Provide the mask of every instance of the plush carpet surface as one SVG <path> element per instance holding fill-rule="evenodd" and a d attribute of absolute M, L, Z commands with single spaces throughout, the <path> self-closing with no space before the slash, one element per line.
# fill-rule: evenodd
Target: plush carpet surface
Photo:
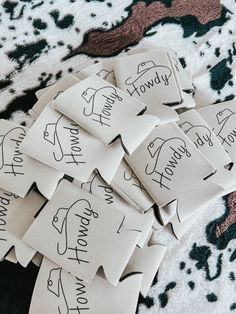
<path fill-rule="evenodd" d="M 163 0 L 159 1 L 147 0 L 47 0 L 5 0 L 0 2 L 0 55 L 1 59 L 0 74 L 0 118 L 10 119 L 26 125 L 30 122 L 26 113 L 36 100 L 34 93 L 39 89 L 55 82 L 68 73 L 73 73 L 85 66 L 101 59 L 114 57 L 132 47 L 146 43 L 172 47 L 177 51 L 182 63 L 192 75 L 196 90 L 195 98 L 198 107 L 235 98 L 236 70 L 236 26 L 235 21 L 236 5 L 234 0 L 188 0 Z M 214 202 L 196 222 L 191 230 L 179 242 L 165 234 L 160 237 L 161 242 L 169 244 L 170 248 L 164 259 L 147 298 L 140 298 L 138 314 L 154 313 L 179 314 L 192 313 L 233 313 L 236 309 L 236 192 L 232 194 Z M 37 268 L 31 265 L 26 269 L 4 262 L 0 264 L 0 314 L 27 314 L 34 281 L 37 273 Z"/>

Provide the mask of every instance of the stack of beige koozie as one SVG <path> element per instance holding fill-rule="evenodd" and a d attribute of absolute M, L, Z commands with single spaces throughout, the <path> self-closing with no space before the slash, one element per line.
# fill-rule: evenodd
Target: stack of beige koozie
<path fill-rule="evenodd" d="M 158 241 L 158 236 L 170 223 L 174 236 L 180 238 L 212 200 L 236 190 L 236 173 L 234 165 L 236 158 L 236 116 L 233 102 L 225 102 L 196 110 L 193 97 L 194 89 L 190 76 L 183 68 L 173 50 L 161 47 L 147 47 L 130 51 L 121 57 L 96 63 L 36 93 L 38 100 L 29 113 L 33 121 L 30 129 L 6 120 L 0 120 L 0 259 L 19 263 L 26 267 L 31 260 L 40 267 L 30 307 L 30 314 L 78 313 L 85 314 L 135 314 L 139 293 L 146 296 L 160 264 L 168 248 Z"/>

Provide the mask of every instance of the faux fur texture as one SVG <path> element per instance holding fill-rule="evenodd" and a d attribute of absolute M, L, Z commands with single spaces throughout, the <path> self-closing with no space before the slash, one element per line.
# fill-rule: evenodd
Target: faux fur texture
<path fill-rule="evenodd" d="M 0 117 L 13 120 L 27 125 L 30 120 L 26 113 L 36 100 L 34 94 L 36 90 L 53 83 L 68 73 L 72 73 L 95 61 L 105 58 L 111 58 L 134 46 L 141 46 L 145 43 L 171 47 L 177 51 L 182 63 L 192 75 L 196 90 L 195 99 L 199 107 L 234 98 L 236 82 L 236 27 L 235 23 L 236 11 L 235 1 L 231 0 L 210 0 L 206 1 L 194 0 L 163 0 L 159 1 L 149 0 L 51 0 L 46 1 L 36 0 L 6 0 L 0 2 L 0 23 L 1 27 L 0 44 L 1 65 L 0 70 Z M 166 232 L 159 235 L 159 239 L 171 247 L 165 257 L 147 299 L 140 298 L 138 314 L 156 313 L 177 314 L 230 313 L 236 311 L 236 296 L 235 292 L 236 276 L 235 270 L 236 254 L 236 193 L 230 195 L 212 204 L 199 219 L 191 230 L 178 242 Z M 7 304 L 4 313 L 8 313 Z M 0 267 L 0 273 L 4 270 Z"/>

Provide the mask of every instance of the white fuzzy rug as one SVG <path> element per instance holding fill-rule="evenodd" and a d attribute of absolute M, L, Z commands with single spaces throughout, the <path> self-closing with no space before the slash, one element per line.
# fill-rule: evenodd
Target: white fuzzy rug
<path fill-rule="evenodd" d="M 159 1 L 125 0 L 51 0 L 46 1 L 36 0 L 6 0 L 0 2 L 0 54 L 1 58 L 0 75 L 0 118 L 12 119 L 17 122 L 27 124 L 29 119 L 26 113 L 35 101 L 34 91 L 54 82 L 69 73 L 75 72 L 88 64 L 101 59 L 115 56 L 133 46 L 148 43 L 174 48 L 192 76 L 196 89 L 195 99 L 199 107 L 234 98 L 236 82 L 236 26 L 235 22 L 236 12 L 236 5 L 234 0 L 208 0 L 203 1 L 197 0 L 163 0 Z M 236 312 L 236 276 L 235 272 L 236 254 L 236 193 L 212 204 L 195 224 L 191 231 L 178 242 L 166 234 L 162 235 L 162 241 L 171 246 L 163 261 L 154 284 L 145 300 L 140 299 L 138 314 L 151 313 L 180 314 L 227 313 Z"/>

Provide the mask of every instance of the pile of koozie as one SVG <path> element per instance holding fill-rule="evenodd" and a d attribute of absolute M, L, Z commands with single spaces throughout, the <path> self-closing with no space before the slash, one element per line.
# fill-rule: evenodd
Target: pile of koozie
<path fill-rule="evenodd" d="M 30 307 L 30 313 L 130 314 L 135 313 L 139 293 L 146 296 L 160 264 L 168 248 L 157 240 L 158 236 L 170 223 L 175 237 L 180 238 L 212 200 L 236 190 L 236 173 L 234 165 L 236 158 L 236 115 L 233 102 L 226 102 L 194 110 L 195 103 L 193 98 L 194 88 L 189 74 L 185 71 L 173 50 L 160 47 L 145 47 L 138 50 L 132 50 L 121 57 L 96 63 L 84 69 L 75 75 L 70 75 L 55 84 L 37 92 L 38 101 L 30 111 L 33 122 L 30 129 L 6 120 L 0 120 L 0 258 L 19 263 L 26 267 L 31 260 L 40 267 Z"/>

